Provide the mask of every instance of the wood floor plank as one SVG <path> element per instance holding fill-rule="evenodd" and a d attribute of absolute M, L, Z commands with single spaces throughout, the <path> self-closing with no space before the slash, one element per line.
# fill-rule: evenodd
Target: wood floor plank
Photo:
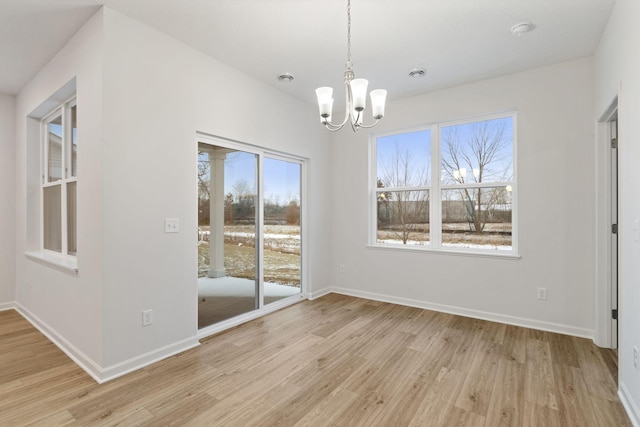
<path fill-rule="evenodd" d="M 427 394 L 422 400 L 418 409 L 408 425 L 414 427 L 431 425 L 436 426 L 443 426 L 449 415 L 454 408 L 455 402 L 459 394 L 465 379 L 465 375 L 459 372 L 453 371 L 443 366 L 439 371 Z"/>
<path fill-rule="evenodd" d="M 524 425 L 524 387 L 526 375 L 526 370 L 524 366 L 516 361 L 508 359 L 499 359 L 497 372 L 490 400 L 486 418 L 486 425 L 498 427 L 518 427 Z"/>
<path fill-rule="evenodd" d="M 554 376 L 558 390 L 557 396 L 559 401 L 560 414 L 563 425 L 597 426 L 598 424 L 582 374 L 579 368 L 564 365 L 554 364 Z"/>
<path fill-rule="evenodd" d="M 575 344 L 577 350 L 576 353 L 580 368 L 583 374 L 586 385 L 591 395 L 614 401 L 618 400 L 617 393 L 617 387 L 615 381 L 612 377 L 599 349 L 588 340 L 582 338 L 570 337 Z"/>
<path fill-rule="evenodd" d="M 456 401 L 455 407 L 474 413 L 484 418 L 487 414 L 492 393 L 498 370 L 498 366 L 499 358 L 496 352 L 497 343 L 482 341 L 476 350 L 470 365 L 468 365 L 468 371 L 460 393 Z"/>
<path fill-rule="evenodd" d="M 545 341 L 537 339 L 529 339 L 527 346 L 526 377 L 525 386 L 525 401 L 547 407 L 556 411 L 558 410 L 558 405 L 556 397 L 556 388 L 549 344 Z M 544 335 L 538 335 L 539 337 L 544 338 Z"/>
<path fill-rule="evenodd" d="M 339 421 L 343 419 L 342 414 L 356 399 L 358 395 L 348 390 L 339 387 L 334 390 L 327 396 L 321 400 L 294 425 L 297 427 L 315 427 L 334 426 L 339 424 Z"/>
<path fill-rule="evenodd" d="M 590 340 L 336 294 L 330 294 L 312 301 L 305 301 L 203 340 L 200 346 L 99 386 L 20 315 L 12 310 L 0 312 L 0 426 L 117 426 L 201 426 L 206 425 L 241 426 L 461 426 L 488 427 L 503 426 L 586 427 L 631 426 L 616 393 L 616 354 L 596 348 Z"/>

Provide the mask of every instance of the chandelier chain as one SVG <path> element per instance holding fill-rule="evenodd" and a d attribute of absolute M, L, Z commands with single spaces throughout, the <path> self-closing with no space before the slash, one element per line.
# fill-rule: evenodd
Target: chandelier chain
<path fill-rule="evenodd" d="M 348 19 L 347 34 L 347 65 L 350 69 L 351 65 L 351 13 L 350 0 L 348 0 L 347 5 L 347 15 Z"/>

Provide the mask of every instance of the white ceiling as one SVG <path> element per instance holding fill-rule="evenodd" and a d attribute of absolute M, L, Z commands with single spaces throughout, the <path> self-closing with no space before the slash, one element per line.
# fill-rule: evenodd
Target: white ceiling
<path fill-rule="evenodd" d="M 102 4 L 151 26 L 255 78 L 310 103 L 315 103 L 314 88 L 327 85 L 335 87 L 337 100 L 342 96 L 343 72 L 346 59 L 346 0 L 0 0 L 0 93 L 16 94 Z M 592 55 L 616 0 L 352 0 L 352 57 L 356 76 L 370 80 L 370 89 L 383 88 L 388 90 L 390 99 L 397 99 L 437 89 Z M 525 19 L 534 23 L 537 30 L 519 37 L 512 36 L 509 28 Z M 428 75 L 421 79 L 408 78 L 408 71 L 415 67 L 425 67 Z M 293 74 L 296 80 L 288 84 L 279 83 L 276 76 L 286 72 Z"/>

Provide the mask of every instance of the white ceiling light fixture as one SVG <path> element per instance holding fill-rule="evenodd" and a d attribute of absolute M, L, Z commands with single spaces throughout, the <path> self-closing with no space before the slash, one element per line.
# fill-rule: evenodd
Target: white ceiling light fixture
<path fill-rule="evenodd" d="M 277 76 L 279 82 L 284 83 L 289 83 L 293 81 L 294 80 L 294 76 L 292 74 L 288 73 L 284 73 Z"/>
<path fill-rule="evenodd" d="M 425 76 L 427 72 L 426 69 L 422 68 L 415 68 L 411 70 L 410 70 L 408 74 L 410 77 L 415 78 L 421 78 Z"/>
<path fill-rule="evenodd" d="M 523 34 L 533 31 L 535 29 L 535 25 L 530 22 L 520 22 L 511 27 L 511 31 L 514 35 L 519 37 Z"/>
<path fill-rule="evenodd" d="M 330 87 L 321 87 L 315 90 L 317 97 L 321 119 L 321 123 L 330 131 L 335 131 L 339 130 L 349 121 L 354 132 L 356 132 L 361 128 L 370 128 L 376 125 L 380 119 L 384 116 L 384 111 L 387 91 L 382 89 L 373 90 L 370 94 L 374 123 L 369 125 L 363 125 L 363 113 L 366 107 L 366 95 L 368 83 L 367 79 L 354 79 L 355 75 L 352 68 L 351 55 L 351 15 L 350 0 L 347 0 L 347 18 L 348 22 L 347 33 L 347 61 L 344 75 L 346 94 L 345 118 L 341 123 L 335 124 L 331 122 L 331 117 L 333 105 L 333 89 Z"/>

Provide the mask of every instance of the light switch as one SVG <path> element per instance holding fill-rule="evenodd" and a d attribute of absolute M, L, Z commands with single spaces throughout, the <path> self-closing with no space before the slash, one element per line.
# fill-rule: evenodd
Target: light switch
<path fill-rule="evenodd" d="M 634 239 L 636 242 L 640 241 L 640 220 L 636 219 L 633 224 L 633 235 Z"/>
<path fill-rule="evenodd" d="M 179 219 L 175 218 L 165 218 L 165 233 L 178 233 L 179 231 Z"/>

